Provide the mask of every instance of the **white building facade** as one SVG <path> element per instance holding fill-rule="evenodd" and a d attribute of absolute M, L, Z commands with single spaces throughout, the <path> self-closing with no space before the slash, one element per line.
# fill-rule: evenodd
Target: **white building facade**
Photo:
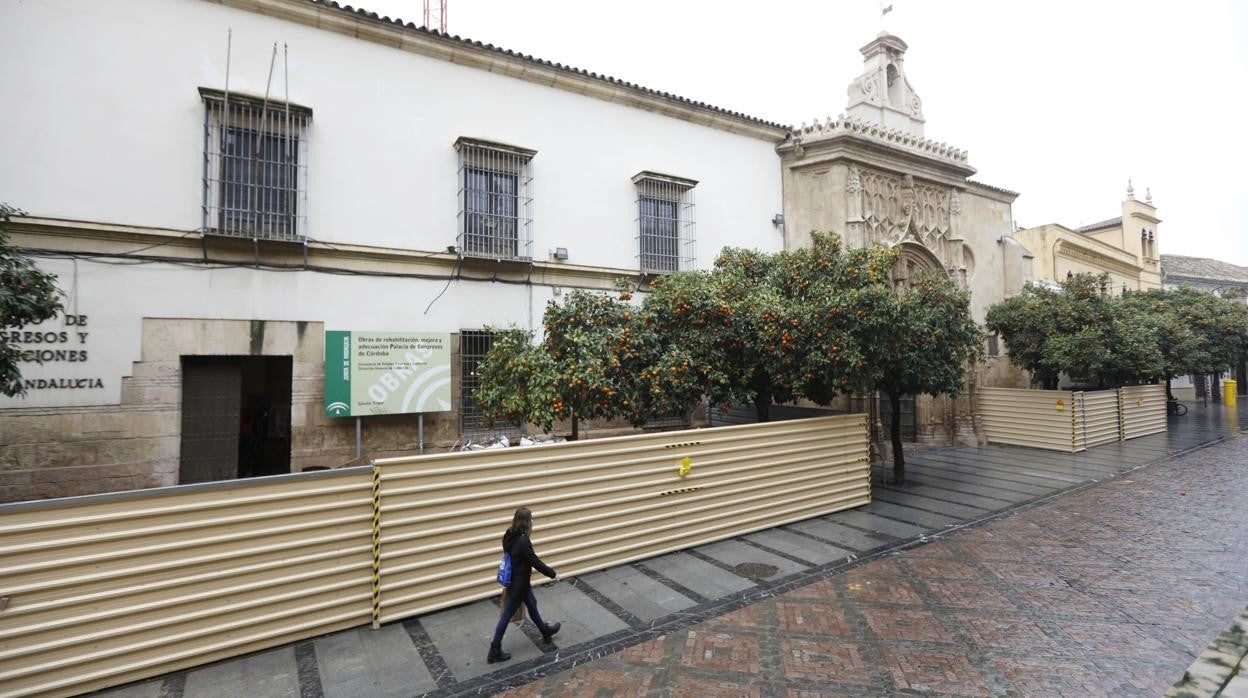
<path fill-rule="evenodd" d="M 486 327 L 539 328 L 544 306 L 570 288 L 612 289 L 614 281 L 709 266 L 724 245 L 780 251 L 785 237 L 773 221 L 783 209 L 780 163 L 775 148 L 789 132 L 776 124 L 528 57 L 310 0 L 125 0 L 81 5 L 37 0 L 0 6 L 8 37 L 0 46 L 0 90 L 10 101 L 0 113 L 0 199 L 28 212 L 9 226 L 16 243 L 32 251 L 67 294 L 65 316 L 31 329 L 20 344 L 46 361 L 23 365 L 29 395 L 0 401 L 0 462 L 8 501 L 339 465 L 354 455 L 355 424 L 323 416 L 324 331 L 449 332 L 454 349 L 454 410 L 426 416 L 427 441 L 445 443 L 471 424 L 472 364 L 488 345 Z M 366 419 L 363 439 L 371 454 L 412 451 L 418 442 L 414 414 Z"/>

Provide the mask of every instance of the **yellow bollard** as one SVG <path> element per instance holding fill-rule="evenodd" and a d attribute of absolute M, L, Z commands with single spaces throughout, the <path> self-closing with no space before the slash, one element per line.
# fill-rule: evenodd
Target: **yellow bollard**
<path fill-rule="evenodd" d="M 1227 379 L 1222 381 L 1223 397 L 1223 406 L 1229 408 L 1234 408 L 1237 404 L 1237 380 Z"/>

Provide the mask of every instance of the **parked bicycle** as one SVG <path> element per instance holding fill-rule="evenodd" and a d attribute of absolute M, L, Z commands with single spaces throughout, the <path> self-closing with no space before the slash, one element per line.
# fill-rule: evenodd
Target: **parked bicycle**
<path fill-rule="evenodd" d="M 1167 414 L 1173 416 L 1182 416 L 1186 415 L 1188 411 L 1188 407 L 1182 403 L 1176 400 L 1167 400 Z"/>

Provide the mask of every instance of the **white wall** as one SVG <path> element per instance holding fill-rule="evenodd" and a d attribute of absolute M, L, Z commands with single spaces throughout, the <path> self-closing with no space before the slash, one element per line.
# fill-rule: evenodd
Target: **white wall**
<path fill-rule="evenodd" d="M 0 198 L 39 216 L 190 230 L 201 226 L 203 107 L 197 87 L 224 88 L 227 30 L 233 29 L 230 90 L 263 95 L 274 41 L 279 47 L 274 94 L 283 97 L 281 44 L 289 45 L 290 100 L 315 110 L 309 137 L 308 235 L 318 240 L 436 251 L 455 241 L 457 208 L 456 155 L 451 144 L 460 136 L 485 138 L 534 149 L 534 257 L 544 258 L 556 246 L 566 247 L 574 264 L 636 269 L 636 205 L 631 175 L 647 169 L 695 179 L 698 265 L 707 267 L 724 244 L 781 250 L 782 236 L 769 221 L 781 208 L 780 162 L 770 142 L 727 132 L 199 0 L 28 0 L 1 3 L 0 88 L 6 103 L 0 114 Z"/>
<path fill-rule="evenodd" d="M 119 404 L 121 377 L 131 375 L 132 362 L 141 360 L 142 318 L 165 318 L 307 321 L 325 322 L 325 330 L 349 330 L 457 332 L 461 329 L 516 326 L 540 331 L 542 314 L 552 295 L 551 287 L 491 284 L 487 282 L 422 280 L 253 270 L 248 268 L 210 269 L 161 264 L 119 265 L 85 261 L 52 260 L 40 260 L 41 267 L 58 275 L 58 283 L 65 292 L 66 314 L 86 316 L 86 327 L 67 326 L 62 316 L 23 331 L 67 333 L 67 343 L 22 344 L 23 349 L 88 351 L 87 361 L 52 361 L 42 364 L 22 363 L 22 377 L 32 379 L 101 378 L 102 388 L 32 390 L 26 398 L 0 398 L 0 408 Z M 87 332 L 84 342 L 77 332 Z"/>

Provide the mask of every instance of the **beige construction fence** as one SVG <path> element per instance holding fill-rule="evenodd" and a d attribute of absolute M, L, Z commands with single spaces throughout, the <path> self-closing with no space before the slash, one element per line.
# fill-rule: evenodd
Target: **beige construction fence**
<path fill-rule="evenodd" d="M 1008 444 L 1068 452 L 1080 452 L 1090 447 L 1165 431 L 1167 427 L 1165 385 L 1141 385 L 1101 391 L 1038 390 L 997 388 L 981 388 L 977 393 L 977 410 L 990 443 Z"/>
<path fill-rule="evenodd" d="M 519 504 L 535 511 L 535 533 L 546 559 L 564 574 L 577 574 L 868 503 L 871 497 L 867 429 L 863 414 L 630 436 L 544 446 L 384 460 L 370 467 L 0 506 L 0 696 L 73 695 L 360 625 L 390 621 L 494 595 L 501 534 Z"/>

